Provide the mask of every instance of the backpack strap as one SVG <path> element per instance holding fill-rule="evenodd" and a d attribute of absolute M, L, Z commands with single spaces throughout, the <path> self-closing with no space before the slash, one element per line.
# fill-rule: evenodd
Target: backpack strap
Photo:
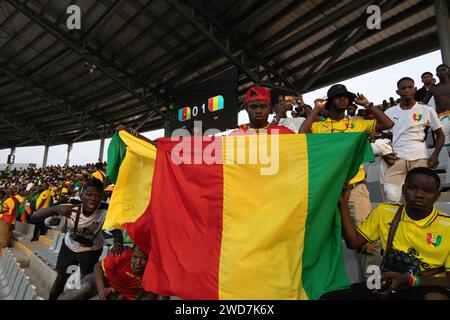
<path fill-rule="evenodd" d="M 446 268 L 442 266 L 443 267 L 439 267 L 435 268 L 422 272 L 421 273 L 422 276 L 434 276 L 434 275 L 442 273 L 446 271 Z"/>
<path fill-rule="evenodd" d="M 391 225 L 389 230 L 387 243 L 386 246 L 386 253 L 390 248 L 391 250 L 392 246 L 395 234 L 397 230 L 399 223 L 400 222 L 404 206 L 405 205 L 401 205 L 398 209 L 392 221 L 391 220 Z"/>

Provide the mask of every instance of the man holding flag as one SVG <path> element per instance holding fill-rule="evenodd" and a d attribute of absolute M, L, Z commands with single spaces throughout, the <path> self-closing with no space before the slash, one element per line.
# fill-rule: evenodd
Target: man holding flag
<path fill-rule="evenodd" d="M 356 132 L 365 132 L 369 134 L 374 134 L 391 128 L 395 124 L 381 110 L 373 106 L 364 95 L 349 92 L 345 86 L 341 84 L 337 84 L 330 87 L 327 93 L 327 100 L 317 99 L 313 111 L 301 127 L 301 132 L 306 133 L 333 133 Z M 370 198 L 365 179 L 365 174 L 362 164 L 357 174 L 349 181 L 350 195 L 350 211 L 355 225 L 360 224 L 368 215 L 372 210 Z M 368 266 L 375 264 L 379 264 L 381 258 L 380 253 L 380 248 L 372 244 L 368 244 L 359 249 L 360 254 L 359 257 L 363 270 L 361 277 L 365 279 Z M 346 117 L 345 112 L 354 102 L 373 114 L 375 120 L 353 119 Z M 323 121 L 314 121 L 320 112 L 324 108 L 330 111 L 329 118 Z"/>
<path fill-rule="evenodd" d="M 247 92 L 245 96 L 246 110 L 248 114 L 250 123 L 242 125 L 236 130 L 230 133 L 231 136 L 238 135 L 243 135 L 265 133 L 269 134 L 273 133 L 280 134 L 292 134 L 294 132 L 286 127 L 275 124 L 273 125 L 268 122 L 268 116 L 274 112 L 271 105 L 271 95 L 269 90 L 264 87 L 252 87 Z"/>
<path fill-rule="evenodd" d="M 196 155 L 212 154 L 215 158 L 211 163 L 203 157 L 200 163 L 178 163 L 173 151 L 186 139 L 188 146 L 194 146 L 194 138 L 161 138 L 153 144 L 123 130 L 113 136 L 108 153 L 108 159 L 117 159 L 115 168 L 108 163 L 108 173 L 118 169 L 114 192 L 103 228 L 124 228 L 137 246 L 150 256 L 142 280 L 143 289 L 164 296 L 177 296 L 183 299 L 317 299 L 324 293 L 349 286 L 343 262 L 341 230 L 337 206 L 342 184 L 357 173 L 360 163 L 373 160 L 373 153 L 366 136 L 360 133 L 349 133 L 345 135 L 304 135 L 282 134 L 271 140 L 260 129 L 266 126 L 264 108 L 259 105 L 249 126 L 242 128 L 241 133 L 256 132 L 260 135 L 228 136 L 204 139 L 198 148 L 182 150 L 189 159 Z M 277 170 L 269 174 L 262 174 L 266 161 L 249 162 L 252 153 L 264 147 L 263 143 L 276 143 Z M 269 100 L 262 91 L 250 90 L 250 98 L 260 97 L 267 105 Z M 242 161 L 229 161 L 235 151 L 243 152 Z M 120 152 L 124 157 L 115 157 L 114 152 Z M 259 144 L 250 143 L 256 139 Z"/>

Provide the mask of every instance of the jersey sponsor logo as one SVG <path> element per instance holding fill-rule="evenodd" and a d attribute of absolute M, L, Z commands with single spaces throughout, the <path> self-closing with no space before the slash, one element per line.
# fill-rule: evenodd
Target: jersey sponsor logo
<path fill-rule="evenodd" d="M 427 233 L 427 238 L 426 236 L 427 243 L 428 245 L 432 245 L 432 246 L 436 247 L 440 245 L 442 241 L 442 236 L 434 233 Z"/>
<path fill-rule="evenodd" d="M 416 113 L 412 115 L 413 120 L 417 122 L 422 120 L 423 117 L 422 114 L 421 114 Z"/>

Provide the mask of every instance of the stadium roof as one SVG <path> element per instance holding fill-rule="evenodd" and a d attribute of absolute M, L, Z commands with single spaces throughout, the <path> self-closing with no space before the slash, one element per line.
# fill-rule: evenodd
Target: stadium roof
<path fill-rule="evenodd" d="M 96 139 L 112 135 L 112 128 L 121 123 L 136 127 L 142 131 L 163 128 L 167 102 L 170 95 L 194 83 L 236 66 L 240 72 L 239 87 L 241 98 L 245 90 L 255 82 L 276 88 L 281 86 L 297 92 L 305 92 L 439 49 L 439 45 L 433 1 L 425 0 L 390 1 L 338 0 L 226 0 L 69 0 L 8 0 L 0 2 L 0 148 L 36 145 L 51 145 Z M 382 14 L 381 29 L 368 30 L 366 8 L 372 4 L 379 4 Z M 81 30 L 69 31 L 66 25 L 68 6 L 74 4 L 81 8 Z"/>

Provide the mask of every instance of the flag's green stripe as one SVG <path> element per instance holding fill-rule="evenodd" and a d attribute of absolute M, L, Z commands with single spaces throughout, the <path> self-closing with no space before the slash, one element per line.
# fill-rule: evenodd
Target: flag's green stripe
<path fill-rule="evenodd" d="M 108 147 L 107 170 L 107 174 L 108 180 L 115 184 L 118 176 L 119 168 L 126 155 L 126 146 L 120 137 L 117 131 L 113 136 Z"/>
<path fill-rule="evenodd" d="M 310 299 L 317 299 L 326 292 L 348 287 L 349 284 L 344 265 L 343 258 L 340 216 L 338 211 L 337 202 L 341 193 L 344 182 L 355 175 L 361 162 L 374 161 L 373 153 L 365 133 L 338 133 L 336 134 L 307 134 L 308 160 L 308 213 L 306 225 L 302 263 L 302 281 L 304 289 Z"/>

